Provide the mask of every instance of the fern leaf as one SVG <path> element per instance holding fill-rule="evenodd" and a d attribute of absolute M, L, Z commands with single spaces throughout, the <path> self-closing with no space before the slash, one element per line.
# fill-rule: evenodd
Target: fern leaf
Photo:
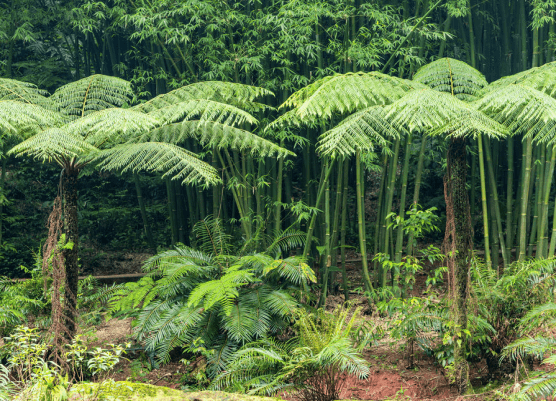
<path fill-rule="evenodd" d="M 115 107 L 120 107 L 127 104 L 129 105 L 133 96 L 133 91 L 129 82 L 119 78 L 97 74 L 82 79 L 65 85 L 57 89 L 51 98 L 57 105 L 60 111 L 71 118 L 76 119 L 97 111 Z"/>
<path fill-rule="evenodd" d="M 427 64 L 419 69 L 413 78 L 414 81 L 419 82 L 428 86 L 437 91 L 448 93 L 463 101 L 471 101 L 476 99 L 476 96 L 481 89 L 487 86 L 487 82 L 484 76 L 477 70 L 465 63 L 461 61 L 450 58 L 443 58 Z"/>
<path fill-rule="evenodd" d="M 22 139 L 48 128 L 61 126 L 65 120 L 63 116 L 56 112 L 48 110 L 40 106 L 9 100 L 0 101 L 0 130 L 5 134 L 17 135 Z"/>
<path fill-rule="evenodd" d="M 100 167 L 105 170 L 116 170 L 123 173 L 129 171 L 135 172 L 139 171 L 162 172 L 164 177 L 169 176 L 177 180 L 181 180 L 182 184 L 198 184 L 211 185 L 221 182 L 216 169 L 198 158 L 195 154 L 172 144 L 153 142 L 130 144 L 119 145 L 112 148 L 100 151 L 91 156 L 91 160 L 100 162 Z"/>
<path fill-rule="evenodd" d="M 69 124 L 65 127 L 67 131 L 80 135 L 90 144 L 98 148 L 119 144 L 135 139 L 139 136 L 161 125 L 161 121 L 152 116 L 131 109 L 113 108 L 94 112 Z"/>
<path fill-rule="evenodd" d="M 266 106 L 253 103 L 254 100 L 263 96 L 273 96 L 272 92 L 262 88 L 241 84 L 217 81 L 206 81 L 188 85 L 174 90 L 165 94 L 161 94 L 150 100 L 135 107 L 147 113 L 157 110 L 182 102 L 198 100 L 210 100 L 223 103 L 228 103 L 238 107 L 250 109 L 256 112 L 258 108 L 266 108 Z"/>
<path fill-rule="evenodd" d="M 195 99 L 168 105 L 164 107 L 150 112 L 150 115 L 168 124 L 184 121 L 194 120 L 215 122 L 223 125 L 234 126 L 238 126 L 245 123 L 256 125 L 258 122 L 256 118 L 249 113 L 232 105 L 211 100 L 198 99 Z"/>
<path fill-rule="evenodd" d="M 9 100 L 39 106 L 49 110 L 54 111 L 56 108 L 52 100 L 47 97 L 48 92 L 40 89 L 35 85 L 31 83 L 19 81 L 14 79 L 0 78 L 0 101 Z"/>
<path fill-rule="evenodd" d="M 488 92 L 484 97 L 474 102 L 474 106 L 496 121 L 506 126 L 510 132 L 518 134 L 532 135 L 535 141 L 554 143 L 555 140 L 554 129 L 556 122 L 556 100 L 549 96 L 537 90 L 522 85 L 510 84 Z"/>
<path fill-rule="evenodd" d="M 42 161 L 54 161 L 63 166 L 66 160 L 74 158 L 96 151 L 95 147 L 83 140 L 81 136 L 72 133 L 63 128 L 51 128 L 37 134 L 15 146 L 11 149 L 9 153 L 19 156 L 29 156 Z"/>
<path fill-rule="evenodd" d="M 319 138 L 317 150 L 322 156 L 335 157 L 340 156 L 345 157 L 353 155 L 357 152 L 365 153 L 374 151 L 374 146 L 378 145 L 382 147 L 386 147 L 388 143 L 387 138 L 399 138 L 401 130 L 397 127 L 393 126 L 385 117 L 385 113 L 382 106 L 374 106 L 353 114 L 342 121 L 335 127 L 321 135 Z"/>
<path fill-rule="evenodd" d="M 290 155 L 295 157 L 295 154 L 286 149 L 279 146 L 270 141 L 245 130 L 218 122 L 206 121 L 186 121 L 181 123 L 168 125 L 156 129 L 140 138 L 143 141 L 157 141 L 175 144 L 184 143 L 187 139 L 192 138 L 208 148 L 215 148 L 219 149 L 226 148 L 249 152 L 254 155 L 258 155 L 262 157 L 284 157 Z"/>

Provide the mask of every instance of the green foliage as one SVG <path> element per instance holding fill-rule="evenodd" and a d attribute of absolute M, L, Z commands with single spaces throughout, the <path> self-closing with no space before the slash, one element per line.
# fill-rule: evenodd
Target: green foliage
<path fill-rule="evenodd" d="M 556 361 L 556 342 L 552 333 L 556 325 L 556 305 L 550 302 L 535 307 L 520 319 L 518 326 L 521 337 L 505 347 L 501 355 L 501 360 L 509 359 L 517 363 L 518 367 L 525 364 L 525 357 L 534 357 L 542 360 L 542 365 L 554 365 Z M 516 385 L 517 392 L 510 398 L 517 400 L 535 400 L 553 397 L 556 393 L 556 375 L 550 368 L 545 371 L 533 372 L 529 375 L 523 386 Z"/>
<path fill-rule="evenodd" d="M 301 399 L 333 400 L 338 398 L 343 381 L 339 376 L 342 373 L 348 373 L 365 379 L 369 374 L 368 364 L 360 355 L 361 350 L 368 344 L 369 337 L 365 336 L 354 342 L 359 309 L 345 308 L 337 308 L 332 315 L 320 309 L 314 313 L 300 311 L 297 315 L 295 337 L 286 342 L 281 342 L 266 338 L 247 344 L 235 353 L 226 370 L 219 375 L 210 386 L 216 389 L 234 389 L 251 394 L 272 395 L 281 391 L 291 391 L 300 392 Z"/>
<path fill-rule="evenodd" d="M 180 245 L 171 250 L 162 252 L 148 260 L 143 267 L 149 274 L 137 283 L 127 283 L 111 300 L 112 312 L 136 315 L 135 332 L 138 339 L 145 342 L 149 350 L 155 350 L 160 360 L 167 361 L 171 350 L 177 347 L 187 348 L 195 341 L 202 340 L 206 349 L 213 351 L 209 359 L 209 373 L 213 376 L 221 371 L 235 350 L 242 344 L 280 331 L 288 325 L 299 305 L 301 298 L 308 296 L 308 285 L 316 280 L 313 271 L 297 256 L 276 260 L 277 247 L 273 247 L 271 256 L 263 253 L 232 256 L 228 252 L 231 248 L 218 220 L 208 219 L 199 223 L 194 230 L 204 248 L 199 250 Z M 285 239 L 280 249 L 287 251 Z M 139 304 L 141 309 L 138 315 L 134 312 Z"/>
<path fill-rule="evenodd" d="M 479 91 L 488 85 L 484 75 L 464 62 L 450 58 L 443 58 L 427 64 L 419 69 L 413 78 L 414 81 L 424 84 L 437 91 L 448 93 L 463 101 L 470 101 L 475 99 Z"/>
<path fill-rule="evenodd" d="M 108 374 L 119 361 L 125 349 L 122 345 L 114 346 L 110 349 L 96 348 L 90 351 L 78 335 L 68 347 L 68 351 L 64 355 L 69 372 L 62 373 L 62 369 L 54 363 L 45 361 L 46 352 L 51 347 L 47 344 L 48 339 L 40 338 L 38 331 L 27 327 L 18 326 L 10 337 L 5 338 L 6 344 L 2 351 L 5 355 L 8 363 L 6 367 L 0 364 L 0 383 L 5 384 L 0 389 L 0 400 L 14 399 L 20 401 L 65 401 L 71 399 L 71 388 L 74 380 L 83 380 L 86 371 L 98 380 L 99 384 L 95 390 L 90 392 L 82 391 L 78 392 L 81 400 L 86 401 L 93 401 L 103 399 L 102 394 L 106 387 L 110 387 L 114 381 L 106 379 Z"/>

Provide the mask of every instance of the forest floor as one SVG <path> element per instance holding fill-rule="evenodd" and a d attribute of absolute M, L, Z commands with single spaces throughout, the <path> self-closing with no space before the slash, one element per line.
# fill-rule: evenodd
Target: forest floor
<path fill-rule="evenodd" d="M 436 364 L 434 358 L 425 354 L 421 350 L 415 352 L 414 366 L 409 370 L 405 344 L 385 339 L 364 351 L 364 357 L 369 361 L 371 374 L 367 379 L 363 380 L 347 375 L 339 399 L 347 400 L 485 400 L 493 395 L 491 391 L 481 394 L 458 397 L 456 389 L 450 385 L 443 368 Z M 142 352 L 132 353 L 117 365 L 111 377 L 116 381 L 129 380 L 179 389 L 186 380 L 204 367 L 204 359 L 200 358 L 186 366 L 176 357 L 168 364 L 152 369 L 148 360 Z M 95 332 L 88 334 L 93 346 L 123 343 L 130 340 L 132 331 L 130 319 L 120 320 L 114 319 L 104 323 Z M 351 295 L 353 301 L 362 308 L 364 318 L 373 324 L 385 326 L 386 321 L 371 310 L 365 297 L 353 291 Z M 474 364 L 470 379 L 475 390 L 483 389 L 486 373 L 486 363 Z M 346 264 L 349 281 L 353 283 L 360 283 L 360 265 L 355 254 L 347 258 L 352 261 Z M 128 265 L 125 272 L 130 274 L 140 272 L 139 265 L 146 255 L 138 255 L 134 257 L 127 257 Z M 424 291 L 427 272 L 422 272 L 417 276 L 412 295 L 419 296 Z M 344 295 L 332 295 L 327 298 L 327 309 L 331 310 L 344 302 Z M 94 275 L 110 273 L 107 269 L 101 268 Z M 285 399 L 294 400 L 295 398 L 283 396 Z M 113 273 L 122 273 L 117 270 Z"/>

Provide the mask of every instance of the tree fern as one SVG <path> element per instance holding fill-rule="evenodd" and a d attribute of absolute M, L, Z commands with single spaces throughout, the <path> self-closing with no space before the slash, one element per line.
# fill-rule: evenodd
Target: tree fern
<path fill-rule="evenodd" d="M 221 149 L 233 149 L 248 152 L 254 155 L 265 157 L 283 157 L 295 154 L 286 149 L 281 147 L 270 141 L 245 130 L 235 127 L 217 122 L 193 120 L 175 124 L 166 125 L 144 135 L 138 140 L 143 141 L 157 141 L 175 144 L 183 144 L 187 139 L 191 138 L 210 149 L 214 148 Z"/>
<path fill-rule="evenodd" d="M 307 124 L 313 122 L 320 118 L 328 119 L 335 115 L 348 114 L 371 106 L 388 104 L 401 97 L 409 90 L 424 87 L 422 84 L 390 76 L 376 72 L 365 73 L 360 72 L 356 73 L 338 74 L 323 78 L 292 94 L 281 107 L 293 107 L 292 111 L 284 115 L 271 124 L 269 128 L 301 123 Z"/>
<path fill-rule="evenodd" d="M 479 93 L 480 97 L 492 91 L 501 89 L 503 87 L 514 84 L 517 84 L 535 89 L 542 92 L 551 97 L 556 97 L 556 84 L 553 77 L 556 75 L 556 62 L 550 62 L 539 67 L 535 67 L 500 79 L 490 84 Z"/>
<path fill-rule="evenodd" d="M 254 103 L 254 100 L 263 96 L 273 96 L 272 92 L 262 88 L 241 84 L 227 82 L 213 81 L 206 81 L 192 84 L 179 88 L 165 94 L 161 94 L 150 100 L 135 107 L 147 113 L 183 102 L 203 100 L 209 100 L 222 103 L 226 103 L 252 111 L 257 111 L 257 109 L 264 109 L 269 107 L 261 104 Z"/>
<path fill-rule="evenodd" d="M 385 108 L 385 117 L 394 126 L 399 125 L 411 132 L 428 132 L 434 135 L 448 134 L 461 137 L 474 136 L 481 133 L 493 137 L 504 137 L 507 133 L 507 129 L 503 126 L 490 119 L 484 114 L 474 109 L 468 104 L 458 99 L 454 96 L 428 89 L 411 92 L 391 105 Z"/>
<path fill-rule="evenodd" d="M 510 132 L 517 134 L 523 134 L 527 136 L 533 136 L 535 141 L 550 142 L 555 142 L 554 128 L 556 120 L 556 100 L 549 96 L 535 89 L 519 84 L 509 84 L 488 92 L 480 99 L 474 102 L 474 106 L 495 120 L 507 126 Z"/>
<path fill-rule="evenodd" d="M 114 108 L 103 110 L 91 113 L 84 117 L 76 120 L 65 126 L 66 130 L 75 134 L 82 136 L 86 142 L 100 149 L 105 148 L 130 141 L 137 141 L 138 137 L 162 125 L 161 121 L 153 116 L 130 109 Z"/>
<path fill-rule="evenodd" d="M 359 152 L 365 153 L 374 151 L 375 146 L 387 147 L 389 139 L 395 139 L 400 137 L 400 131 L 403 132 L 403 128 L 393 126 L 385 117 L 385 109 L 381 106 L 373 106 L 353 114 L 343 120 L 332 129 L 327 131 L 319 137 L 317 150 L 323 156 L 335 157 L 340 156 L 346 157 Z"/>
<path fill-rule="evenodd" d="M 169 176 L 173 179 L 180 180 L 182 184 L 215 184 L 221 182 L 216 169 L 200 159 L 193 153 L 175 145 L 157 142 L 144 142 L 146 143 L 128 144 L 120 145 L 92 154 L 91 159 L 99 164 L 100 168 L 106 170 L 116 170 L 122 173 L 129 171 L 146 171 L 163 173 L 163 177 Z"/>
<path fill-rule="evenodd" d="M 51 97 L 62 113 L 76 119 L 97 111 L 130 104 L 134 95 L 130 83 L 120 78 L 96 74 L 65 85 L 57 89 Z"/>
<path fill-rule="evenodd" d="M 64 117 L 58 113 L 33 104 L 23 103 L 11 100 L 4 100 L 0 102 L 0 129 L 4 134 L 17 135 L 23 139 L 31 135 L 51 127 L 57 127 L 62 125 L 64 121 Z"/>
<path fill-rule="evenodd" d="M 258 124 L 257 119 L 249 113 L 235 106 L 210 100 L 200 99 L 195 99 L 172 104 L 150 112 L 149 114 L 165 123 L 173 123 L 195 119 L 201 121 L 209 121 L 231 126 L 238 126 L 245 123 L 252 124 Z"/>
<path fill-rule="evenodd" d="M 450 58 L 443 58 L 427 64 L 419 69 L 413 78 L 414 81 L 419 82 L 428 86 L 437 91 L 448 93 L 463 101 L 469 101 L 474 100 L 481 89 L 487 86 L 487 82 L 484 76 L 477 70 L 465 63 L 461 61 Z"/>
<path fill-rule="evenodd" d="M 19 81 L 14 79 L 0 78 L 0 101 L 9 100 L 39 106 L 52 111 L 56 110 L 56 107 L 53 101 L 47 97 L 48 92 L 39 88 L 35 85 L 31 83 Z"/>

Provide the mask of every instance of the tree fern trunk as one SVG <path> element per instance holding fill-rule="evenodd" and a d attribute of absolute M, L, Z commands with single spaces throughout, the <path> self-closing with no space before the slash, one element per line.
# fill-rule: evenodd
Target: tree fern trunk
<path fill-rule="evenodd" d="M 448 218 L 446 229 L 451 237 L 452 241 L 450 248 L 452 252 L 450 257 L 454 272 L 455 286 L 453 316 L 453 320 L 458 328 L 458 332 L 463 332 L 467 327 L 467 290 L 472 244 L 471 227 L 469 215 L 469 208 L 468 193 L 466 187 L 467 164 L 466 143 L 465 139 L 452 139 L 449 145 L 447 163 L 448 162 L 446 203 L 448 208 L 447 215 L 453 217 L 453 222 Z M 454 341 L 454 369 L 456 384 L 460 394 L 464 394 L 467 389 L 469 377 L 469 371 L 466 359 L 466 353 L 468 340 L 463 334 L 459 341 Z"/>

